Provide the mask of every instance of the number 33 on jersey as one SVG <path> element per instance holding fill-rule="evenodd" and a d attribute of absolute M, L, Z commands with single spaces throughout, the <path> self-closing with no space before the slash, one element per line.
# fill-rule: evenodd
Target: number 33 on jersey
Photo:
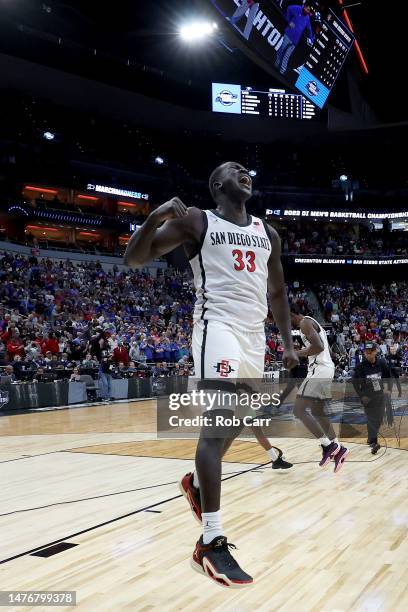
<path fill-rule="evenodd" d="M 267 315 L 267 294 L 268 262 L 271 252 L 271 243 L 263 220 L 248 215 L 248 223 L 241 226 L 228 221 L 219 216 L 213 211 L 203 211 L 205 228 L 203 233 L 201 249 L 190 261 L 193 272 L 197 298 L 193 320 L 214 320 L 223 321 L 233 326 L 256 332 L 264 330 L 264 321 Z"/>

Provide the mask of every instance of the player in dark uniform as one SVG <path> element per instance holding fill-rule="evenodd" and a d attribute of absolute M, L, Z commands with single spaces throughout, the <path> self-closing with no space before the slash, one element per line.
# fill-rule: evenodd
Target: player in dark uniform
<path fill-rule="evenodd" d="M 133 267 L 141 266 L 183 244 L 193 269 L 197 295 L 194 315 L 193 348 L 196 375 L 200 376 L 201 389 L 235 390 L 234 378 L 263 378 L 265 343 L 264 321 L 267 314 L 266 293 L 268 289 L 272 311 L 282 337 L 285 349 L 283 356 L 284 366 L 289 369 L 298 364 L 298 358 L 293 348 L 288 302 L 280 256 L 280 240 L 275 230 L 247 213 L 245 204 L 252 194 L 252 181 L 247 170 L 238 163 L 228 162 L 218 167 L 211 175 L 209 187 L 217 208 L 211 212 L 187 207 L 177 196 L 156 209 L 130 239 L 125 256 L 125 263 Z M 242 570 L 230 553 L 231 546 L 224 535 L 220 517 L 221 459 L 243 427 L 229 428 L 220 424 L 216 429 L 210 425 L 202 428 L 196 451 L 196 469 L 194 476 L 188 473 L 181 482 L 181 489 L 188 501 L 195 517 L 202 525 L 203 533 L 196 545 L 192 561 L 193 568 L 224 586 L 241 587 L 253 583 L 252 577 Z M 231 409 L 217 407 L 210 412 L 213 418 L 231 418 Z"/>

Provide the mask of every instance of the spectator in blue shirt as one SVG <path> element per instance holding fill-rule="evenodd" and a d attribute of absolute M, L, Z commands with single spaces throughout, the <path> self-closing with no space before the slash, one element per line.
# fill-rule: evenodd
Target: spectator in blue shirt
<path fill-rule="evenodd" d="M 166 337 L 163 341 L 164 354 L 164 358 L 166 362 L 171 362 L 172 353 L 171 350 L 171 344 L 169 339 L 167 338 Z"/>
<path fill-rule="evenodd" d="M 149 337 L 149 338 L 141 343 L 140 348 L 140 349 L 144 351 L 146 357 L 146 361 L 150 363 L 153 361 L 154 351 L 154 345 L 153 341 L 151 337 Z"/>
<path fill-rule="evenodd" d="M 165 349 L 164 351 L 164 345 L 160 342 L 159 342 L 155 345 L 154 358 L 155 362 L 159 362 L 163 361 Z"/>
<path fill-rule="evenodd" d="M 314 34 L 312 29 L 310 16 L 311 12 L 311 3 L 306 0 L 302 6 L 296 5 L 291 5 L 287 7 L 286 19 L 288 23 L 281 46 L 277 52 L 275 66 L 281 74 L 285 74 L 287 70 L 290 58 L 301 39 L 305 30 L 307 30 L 308 36 L 308 42 L 311 46 L 314 41 Z"/>
<path fill-rule="evenodd" d="M 172 363 L 175 363 L 179 358 L 179 346 L 177 342 L 173 341 L 170 344 L 171 357 L 169 361 Z"/>

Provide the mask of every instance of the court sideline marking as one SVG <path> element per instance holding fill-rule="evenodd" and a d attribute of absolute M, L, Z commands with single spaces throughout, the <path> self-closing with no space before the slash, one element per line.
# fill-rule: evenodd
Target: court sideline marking
<path fill-rule="evenodd" d="M 183 497 L 182 493 L 177 495 L 147 506 L 138 510 L 125 514 L 72 534 L 66 536 L 24 552 L 18 554 L 0 561 L 0 565 L 30 554 L 40 550 L 59 543 L 69 539 L 74 538 L 102 527 L 137 514 L 143 512 L 147 511 L 179 498 Z M 253 471 L 259 468 L 261 468 L 271 463 L 270 461 L 263 464 L 258 464 L 256 468 L 252 467 L 222 479 L 223 483 L 225 481 Z"/>

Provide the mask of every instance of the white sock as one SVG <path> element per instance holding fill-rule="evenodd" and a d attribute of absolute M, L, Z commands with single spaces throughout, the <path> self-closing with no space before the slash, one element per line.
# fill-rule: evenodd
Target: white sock
<path fill-rule="evenodd" d="M 221 521 L 221 515 L 220 511 L 216 511 L 218 512 L 202 513 L 203 537 L 203 544 L 209 544 L 215 537 L 223 535 L 223 531 Z"/>
<path fill-rule="evenodd" d="M 199 481 L 196 469 L 193 473 L 193 485 L 195 488 L 199 488 Z"/>
<path fill-rule="evenodd" d="M 272 461 L 274 461 L 278 458 L 278 454 L 276 452 L 274 448 L 272 448 L 268 450 L 267 453 Z"/>
<path fill-rule="evenodd" d="M 319 439 L 319 443 L 324 446 L 328 446 L 332 443 L 331 442 L 328 437 L 325 436 Z"/>

